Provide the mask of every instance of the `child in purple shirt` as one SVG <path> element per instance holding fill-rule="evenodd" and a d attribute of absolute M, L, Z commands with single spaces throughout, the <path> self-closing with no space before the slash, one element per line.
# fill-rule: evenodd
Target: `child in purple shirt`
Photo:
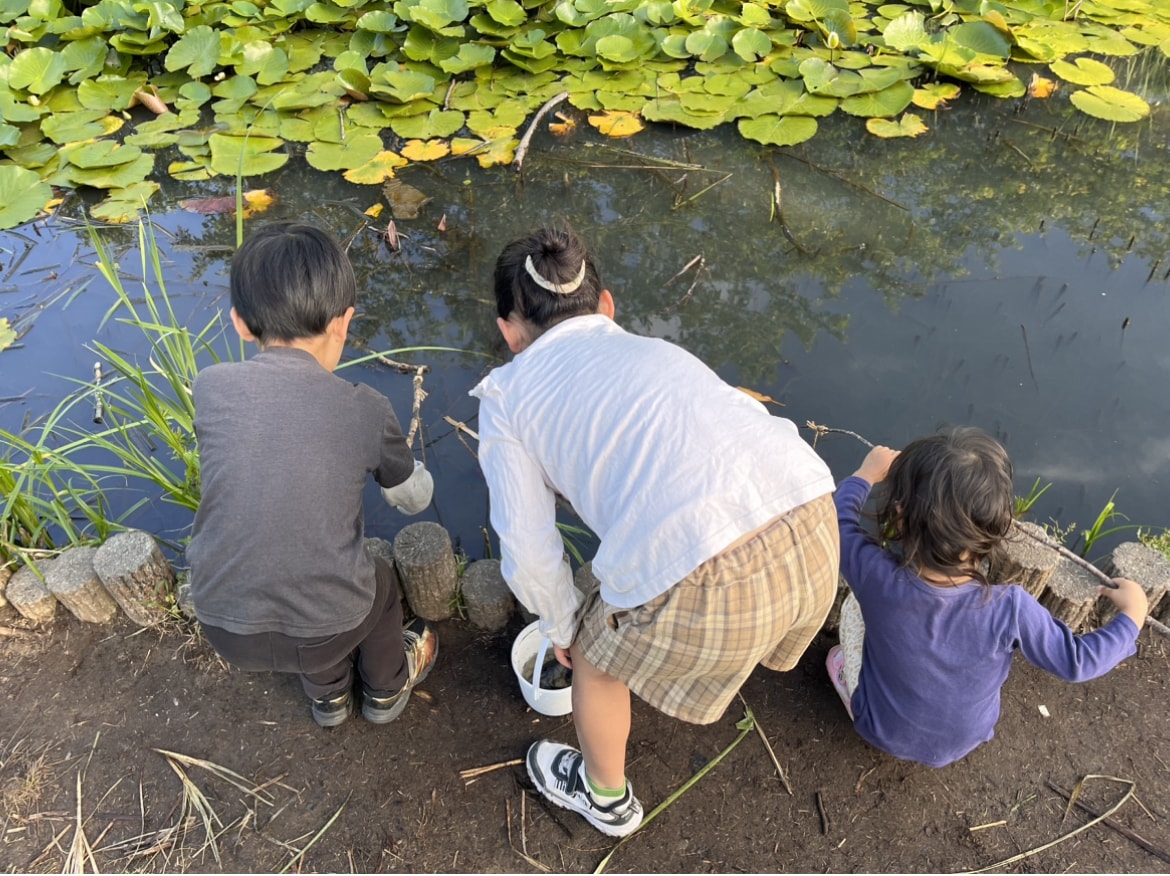
<path fill-rule="evenodd" d="M 914 441 L 901 453 L 879 445 L 867 455 L 858 471 L 840 485 L 835 495 L 841 539 L 841 572 L 852 591 L 841 612 L 841 644 L 830 650 L 827 667 L 859 734 L 874 746 L 897 757 L 937 767 L 953 763 L 993 736 L 1000 709 L 1000 692 L 1017 648 L 1031 664 L 1069 681 L 1085 681 L 1104 674 L 1135 651 L 1135 640 L 1147 613 L 1147 599 L 1140 585 L 1126 579 L 1114 579 L 1118 589 L 1099 588 L 1119 612 L 1105 627 L 1079 637 L 1017 584 L 990 586 L 982 570 L 990 553 L 1010 532 L 1013 506 L 1012 466 L 1001 444 L 977 428 L 965 427 Z M 879 546 L 860 524 L 861 510 L 873 485 L 888 481 L 877 514 L 878 531 L 886 535 L 889 549 Z"/>

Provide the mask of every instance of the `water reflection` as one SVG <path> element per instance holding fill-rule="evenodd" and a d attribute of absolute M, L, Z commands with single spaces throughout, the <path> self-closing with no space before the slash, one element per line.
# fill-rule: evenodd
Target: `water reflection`
<path fill-rule="evenodd" d="M 303 216 L 347 238 L 363 296 L 352 334 L 354 350 L 446 346 L 479 354 L 403 354 L 432 365 L 423 412 L 426 453 L 440 485 L 433 516 L 449 527 L 472 557 L 485 555 L 486 497 L 473 457 L 474 439 L 461 439 L 451 420 L 474 426 L 475 406 L 465 395 L 494 357 L 502 357 L 490 301 L 490 270 L 502 245 L 542 222 L 568 219 L 592 246 L 626 328 L 677 341 L 728 378 L 785 402 L 782 415 L 858 431 L 872 440 L 896 445 L 945 423 L 976 423 L 1002 436 L 1016 462 L 1021 493 L 1038 477 L 1055 485 L 1038 508 L 1040 515 L 1089 524 L 1116 488 L 1118 507 L 1137 524 L 1168 524 L 1162 496 L 1170 469 L 1170 414 L 1165 405 L 1168 311 L 1166 114 L 1115 132 L 1082 119 L 1074 130 L 1054 105 L 973 101 L 929 118 L 929 136 L 912 143 L 861 138 L 854 119 L 828 119 L 815 141 L 793 151 L 763 149 L 721 132 L 648 131 L 630 142 L 596 142 L 583 124 L 572 141 L 538 138 L 521 179 L 507 169 L 482 170 L 465 160 L 407 168 L 402 177 L 431 197 L 418 220 L 398 220 L 403 247 L 393 252 L 378 233 L 386 222 L 362 216 L 379 192 L 291 166 L 263 181 L 280 199 L 267 218 Z M 8 427 L 48 409 L 68 387 L 49 373 L 87 379 L 94 358 L 83 348 L 95 336 L 122 348 L 135 340 L 113 322 L 98 326 L 113 297 L 92 271 L 92 256 L 81 232 L 57 221 L 2 236 L 0 316 L 34 318 L 21 349 L 0 354 L 0 399 L 0 421 Z M 191 311 L 225 307 L 226 257 L 235 238 L 235 219 L 171 211 L 154 219 L 166 230 L 169 288 Z M 370 366 L 353 375 L 384 390 L 404 417 L 411 407 L 410 379 Z M 863 448 L 836 435 L 819 446 L 839 477 L 851 472 Z M 166 182 L 168 199 L 226 193 L 230 182 L 185 185 Z M 123 268 L 139 274 L 133 229 L 104 231 L 124 251 Z M 369 526 L 388 536 L 404 523 L 371 497 Z M 188 522 L 155 505 L 142 525 L 181 530 Z"/>

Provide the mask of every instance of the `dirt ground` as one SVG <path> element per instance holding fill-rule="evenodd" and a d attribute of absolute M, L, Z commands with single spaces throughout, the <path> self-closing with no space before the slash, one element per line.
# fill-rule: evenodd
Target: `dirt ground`
<path fill-rule="evenodd" d="M 179 624 L 139 631 L 128 620 L 104 629 L 64 617 L 45 630 L 30 630 L 12 616 L 0 620 L 0 678 L 6 705 L 0 715 L 0 797 L 4 818 L 0 868 L 5 872 L 593 872 L 615 845 L 576 816 L 542 804 L 519 765 L 504 765 L 467 782 L 461 771 L 515 761 L 537 737 L 574 741 L 571 719 L 541 717 L 526 707 L 509 664 L 509 645 L 522 620 L 500 635 L 485 635 L 459 619 L 440 623 L 440 661 L 398 722 L 377 728 L 356 717 L 332 731 L 316 727 L 294 677 L 227 670 L 192 629 Z M 997 736 L 958 764 L 939 770 L 894 760 L 857 738 L 822 668 L 832 637 L 822 634 L 796 669 L 784 675 L 758 669 L 741 692 L 758 725 L 737 742 L 745 708 L 737 701 L 721 721 L 705 727 L 686 726 L 635 701 L 629 775 L 649 813 L 730 746 L 726 757 L 612 854 L 604 872 L 945 872 L 984 868 L 1051 843 L 1092 820 L 1056 793 L 1086 780 L 1081 799 L 1100 813 L 1122 801 L 1112 822 L 1144 838 L 1155 852 L 1102 822 L 995 872 L 1170 872 L 1170 641 L 1146 629 L 1138 653 L 1101 680 L 1069 685 L 1017 661 L 1006 688 Z M 793 791 L 787 793 L 758 731 L 768 739 Z M 241 790 L 214 770 L 234 770 Z"/>

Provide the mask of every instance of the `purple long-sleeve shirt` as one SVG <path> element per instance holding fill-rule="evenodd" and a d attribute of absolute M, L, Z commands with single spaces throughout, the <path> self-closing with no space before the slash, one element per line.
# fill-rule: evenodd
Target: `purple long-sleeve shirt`
<path fill-rule="evenodd" d="M 946 588 L 932 586 L 899 564 L 897 558 L 874 543 L 860 525 L 859 515 L 872 486 L 864 480 L 853 476 L 842 482 L 834 496 L 841 536 L 841 571 L 859 603 L 865 623 L 862 669 L 851 703 L 856 731 L 873 745 L 894 756 L 937 767 L 956 761 L 993 736 L 1000 710 L 1000 690 L 1007 677 L 1016 648 L 1030 663 L 1068 681 L 1084 681 L 1103 675 L 1134 651 L 1139 627 L 1121 613 L 1101 629 L 1077 637 L 1021 587 L 1013 584 L 988 587 L 974 582 Z"/>

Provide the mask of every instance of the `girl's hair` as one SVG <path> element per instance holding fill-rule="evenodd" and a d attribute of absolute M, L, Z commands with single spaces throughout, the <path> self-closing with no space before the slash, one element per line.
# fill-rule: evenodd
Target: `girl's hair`
<path fill-rule="evenodd" d="M 542 228 L 508 244 L 497 259 L 494 281 L 498 315 L 505 320 L 514 312 L 541 332 L 566 318 L 596 312 L 602 287 L 596 264 L 579 237 L 566 225 L 559 228 Z"/>
<path fill-rule="evenodd" d="M 988 581 L 982 567 L 992 551 L 1008 534 L 1013 518 L 1012 465 L 1002 444 L 976 427 L 958 427 L 912 442 L 894 459 L 885 481 L 885 493 L 876 515 L 881 533 L 900 546 L 902 566 L 917 570 L 924 568 L 948 575 L 968 575 L 987 585 Z"/>
<path fill-rule="evenodd" d="M 292 222 L 278 222 L 264 226 L 248 238 L 233 257 L 230 274 L 230 296 L 232 305 L 259 343 L 275 340 L 287 342 L 322 334 L 330 321 L 356 304 L 356 281 L 352 267 L 344 251 L 330 234 L 314 226 Z"/>

